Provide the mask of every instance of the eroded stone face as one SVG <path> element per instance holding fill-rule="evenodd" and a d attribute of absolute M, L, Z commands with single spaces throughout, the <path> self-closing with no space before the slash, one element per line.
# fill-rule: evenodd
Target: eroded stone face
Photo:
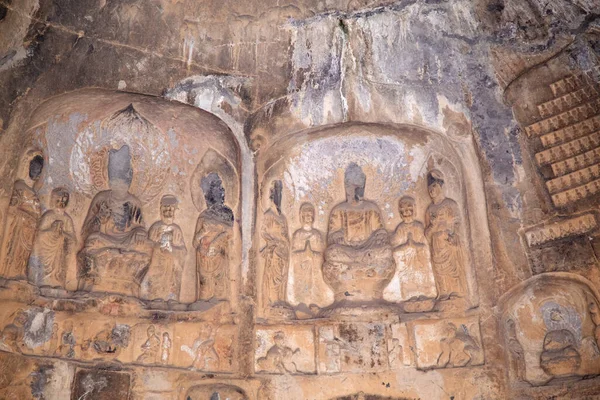
<path fill-rule="evenodd" d="M 598 268 L 598 156 L 599 140 L 598 5 L 590 0 L 562 1 L 475 0 L 427 1 L 298 0 L 290 3 L 246 1 L 5 1 L 0 1 L 0 201 L 0 399 L 347 399 L 499 399 L 596 398 L 600 393 L 600 275 Z"/>

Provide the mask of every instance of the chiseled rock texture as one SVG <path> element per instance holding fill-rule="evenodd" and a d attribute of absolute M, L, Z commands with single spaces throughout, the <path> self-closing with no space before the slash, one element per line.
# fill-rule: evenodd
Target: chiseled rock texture
<path fill-rule="evenodd" d="M 600 399 L 600 2 L 593 0 L 277 0 L 0 0 L 0 399 L 138 399 L 359 400 L 368 399 Z"/>

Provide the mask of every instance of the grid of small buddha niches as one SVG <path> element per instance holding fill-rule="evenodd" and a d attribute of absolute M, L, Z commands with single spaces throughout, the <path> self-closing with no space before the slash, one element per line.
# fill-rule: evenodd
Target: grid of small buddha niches
<path fill-rule="evenodd" d="M 538 166 L 546 169 L 546 186 L 556 207 L 563 207 L 600 192 L 600 65 L 592 70 L 569 76 L 550 85 L 554 98 L 537 106 L 541 120 L 526 127 L 525 131 L 530 140 L 540 140 L 541 150 L 534 155 Z"/>

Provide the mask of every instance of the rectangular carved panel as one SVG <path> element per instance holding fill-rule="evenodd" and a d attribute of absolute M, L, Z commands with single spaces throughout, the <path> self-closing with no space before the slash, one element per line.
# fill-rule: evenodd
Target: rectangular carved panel
<path fill-rule="evenodd" d="M 525 236 L 528 246 L 532 247 L 542 245 L 557 240 L 567 238 L 567 237 L 578 236 L 588 233 L 597 227 L 597 221 L 594 215 L 590 213 L 571 218 L 565 219 L 530 229 L 525 231 Z"/>
<path fill-rule="evenodd" d="M 600 130 L 600 116 L 595 116 L 585 120 L 556 131 L 540 136 L 541 143 L 545 148 L 555 145 L 570 141 L 580 137 Z"/>
<path fill-rule="evenodd" d="M 484 357 L 478 317 L 439 320 L 419 321 L 414 323 L 413 327 L 416 349 L 416 364 L 418 369 L 422 370 L 483 365 Z"/>
<path fill-rule="evenodd" d="M 597 69 L 566 77 L 549 85 L 555 98 L 538 104 L 537 109 L 542 119 L 525 127 L 525 131 L 535 152 L 535 159 L 546 181 L 546 186 L 555 207 L 565 207 L 597 193 L 600 189 L 598 179 L 600 179 L 600 90 Z"/>
<path fill-rule="evenodd" d="M 76 373 L 71 400 L 85 399 L 108 400 L 128 400 L 130 397 L 130 392 L 131 378 L 129 374 L 120 372 L 100 370 L 87 370 L 80 370 Z"/>

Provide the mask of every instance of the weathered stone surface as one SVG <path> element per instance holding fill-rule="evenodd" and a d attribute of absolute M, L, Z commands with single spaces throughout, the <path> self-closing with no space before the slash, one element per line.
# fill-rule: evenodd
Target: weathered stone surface
<path fill-rule="evenodd" d="M 190 0 L 0 0 L 0 399 L 354 399 L 502 399 L 595 398 L 600 396 L 600 237 L 598 227 L 600 180 L 600 4 L 591 0 L 483 0 L 433 1 L 293 0 L 289 2 Z"/>

